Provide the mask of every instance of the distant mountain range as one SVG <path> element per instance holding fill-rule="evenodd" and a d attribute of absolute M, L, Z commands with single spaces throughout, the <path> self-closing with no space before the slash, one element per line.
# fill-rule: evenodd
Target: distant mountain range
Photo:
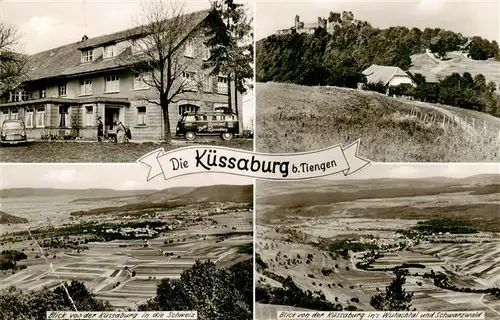
<path fill-rule="evenodd" d="M 129 203 L 138 202 L 159 202 L 173 200 L 181 200 L 193 202 L 253 202 L 253 185 L 211 185 L 213 186 L 191 187 L 177 187 L 160 190 L 128 190 L 124 191 L 120 190 L 104 189 L 77 189 L 23 188 L 4 189 L 0 191 L 0 198 L 44 197 L 65 196 L 78 197 L 71 202 L 80 202 L 114 200 L 122 200 Z"/>
<path fill-rule="evenodd" d="M 316 205 L 324 205 L 347 201 L 352 201 L 362 199 L 405 197 L 432 195 L 443 193 L 462 192 L 471 192 L 477 194 L 483 194 L 500 193 L 500 174 L 482 174 L 463 178 L 435 177 L 416 179 L 402 179 L 392 178 L 351 180 L 332 180 L 322 179 L 290 183 L 265 181 L 257 183 L 257 205 L 274 205 L 283 208 L 291 208 L 306 207 Z"/>
<path fill-rule="evenodd" d="M 156 190 L 124 190 L 102 189 L 68 189 L 46 188 L 12 188 L 8 189 L 0 189 L 0 199 L 3 198 L 34 197 L 66 196 L 96 197 L 100 197 L 103 198 L 108 197 L 129 196 L 149 194 L 158 191 Z"/>

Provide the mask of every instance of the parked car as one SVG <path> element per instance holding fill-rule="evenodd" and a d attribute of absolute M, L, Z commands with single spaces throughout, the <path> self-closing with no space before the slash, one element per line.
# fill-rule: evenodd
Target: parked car
<path fill-rule="evenodd" d="M 230 140 L 239 134 L 239 124 L 237 115 L 233 113 L 221 112 L 186 112 L 179 120 L 177 125 L 176 132 L 176 136 L 183 136 L 190 141 L 194 140 L 196 136 L 220 135 L 223 140 Z"/>
<path fill-rule="evenodd" d="M 24 121 L 11 119 L 9 120 L 5 120 L 2 125 L 0 136 L 0 145 L 11 144 L 18 144 L 27 142 L 27 138 Z"/>

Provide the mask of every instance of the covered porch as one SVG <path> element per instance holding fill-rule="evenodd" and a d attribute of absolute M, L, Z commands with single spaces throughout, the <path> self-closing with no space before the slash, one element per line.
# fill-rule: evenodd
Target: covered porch
<path fill-rule="evenodd" d="M 106 134 L 113 135 L 116 131 L 114 124 L 119 119 L 126 127 L 125 116 L 126 111 L 130 104 L 127 99 L 105 98 L 69 99 L 59 98 L 48 98 L 42 99 L 10 103 L 0 105 L 0 125 L 4 120 L 11 119 L 16 119 L 23 120 L 25 124 L 27 135 L 29 140 L 56 140 L 85 139 L 92 140 L 97 139 L 97 133 L 98 117 L 101 117 L 104 124 L 106 120 L 105 129 Z"/>

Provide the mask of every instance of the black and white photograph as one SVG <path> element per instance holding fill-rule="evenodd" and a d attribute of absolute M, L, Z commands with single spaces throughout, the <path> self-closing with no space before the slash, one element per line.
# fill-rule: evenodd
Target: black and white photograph
<path fill-rule="evenodd" d="M 298 311 L 333 311 L 484 311 L 487 319 L 498 319 L 500 315 L 500 166 L 496 164 L 463 164 L 459 163 L 423 164 L 372 164 L 350 178 L 333 178 L 294 182 L 256 181 L 256 320 L 277 319 L 277 311 L 293 310 Z"/>
<path fill-rule="evenodd" d="M 255 26 L 256 52 L 256 152 L 301 152 L 324 148 L 340 143 L 347 145 L 361 138 L 360 154 L 373 161 L 382 162 L 500 162 L 500 52 L 498 43 L 500 39 L 500 3 L 494 0 L 464 1 L 418 0 L 386 1 L 295 1 L 257 1 Z"/>
<path fill-rule="evenodd" d="M 100 163 L 132 162 L 161 145 L 167 150 L 189 145 L 208 144 L 248 150 L 253 150 L 254 96 L 253 43 L 253 3 L 229 0 L 209 1 L 194 0 L 178 1 L 156 0 L 110 1 L 40 1 L 2 0 L 0 4 L 0 129 L 0 161 L 5 163 L 88 162 Z"/>
<path fill-rule="evenodd" d="M 157 179 L 147 182 L 143 168 L 139 164 L 38 165 L 1 165 L 0 212 L 0 320 L 31 319 L 46 320 L 46 311 L 197 311 L 199 320 L 253 319 L 253 179 L 221 174 L 201 174 L 169 180 Z"/>

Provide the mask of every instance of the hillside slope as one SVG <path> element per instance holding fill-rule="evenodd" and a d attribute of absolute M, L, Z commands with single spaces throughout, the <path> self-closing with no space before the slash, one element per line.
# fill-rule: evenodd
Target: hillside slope
<path fill-rule="evenodd" d="M 29 220 L 25 218 L 19 217 L 9 214 L 5 212 L 0 211 L 0 224 L 20 224 L 27 223 L 30 221 Z"/>
<path fill-rule="evenodd" d="M 444 178 L 434 177 L 418 179 L 379 179 L 350 181 L 354 186 L 342 187 L 342 182 L 337 180 L 330 181 L 326 180 L 317 181 L 315 186 L 309 186 L 293 191 L 289 190 L 287 182 L 279 185 L 275 182 L 258 183 L 258 189 L 266 189 L 269 185 L 276 190 L 281 189 L 285 192 L 261 196 L 256 198 L 259 213 L 257 223 L 266 224 L 277 224 L 296 219 L 316 217 L 324 217 L 330 219 L 347 216 L 360 218 L 425 220 L 438 218 L 469 221 L 483 231 L 492 231 L 499 232 L 500 214 L 499 216 L 500 205 L 497 200 L 500 193 L 500 174 L 484 174 L 461 178 Z"/>
<path fill-rule="evenodd" d="M 456 108 L 392 98 L 372 92 L 334 87 L 311 87 L 288 84 L 266 83 L 257 83 L 257 152 L 297 152 L 314 150 L 331 146 L 339 143 L 348 144 L 361 139 L 360 155 L 373 161 L 388 162 L 487 162 L 500 161 L 500 155 L 498 135 L 500 128 L 500 119 L 478 112 Z"/>
<path fill-rule="evenodd" d="M 253 185 L 214 185 L 195 188 L 171 188 L 178 192 L 191 189 L 192 190 L 184 194 L 174 197 L 168 193 L 169 189 L 156 193 L 150 196 L 131 198 L 127 198 L 126 201 L 122 201 L 121 205 L 116 205 L 116 202 L 107 206 L 92 209 L 85 211 L 75 211 L 70 214 L 74 216 L 107 214 L 121 212 L 130 212 L 140 210 L 155 208 L 161 208 L 166 209 L 198 203 L 217 203 L 232 202 L 248 204 L 253 203 Z M 136 199 L 132 203 L 131 199 Z"/>
<path fill-rule="evenodd" d="M 253 185 L 217 185 L 213 186 L 207 186 L 199 187 L 186 194 L 172 200 L 180 200 L 188 202 L 228 202 L 251 203 L 253 202 Z"/>
<path fill-rule="evenodd" d="M 72 201 L 74 203 L 80 203 L 100 201 L 113 201 L 123 203 L 151 202 L 158 202 L 165 201 L 176 198 L 192 191 L 196 187 L 176 187 L 157 191 L 156 190 L 132 191 L 122 194 L 113 196 L 105 197 L 101 196 L 97 197 L 79 198 Z"/>

